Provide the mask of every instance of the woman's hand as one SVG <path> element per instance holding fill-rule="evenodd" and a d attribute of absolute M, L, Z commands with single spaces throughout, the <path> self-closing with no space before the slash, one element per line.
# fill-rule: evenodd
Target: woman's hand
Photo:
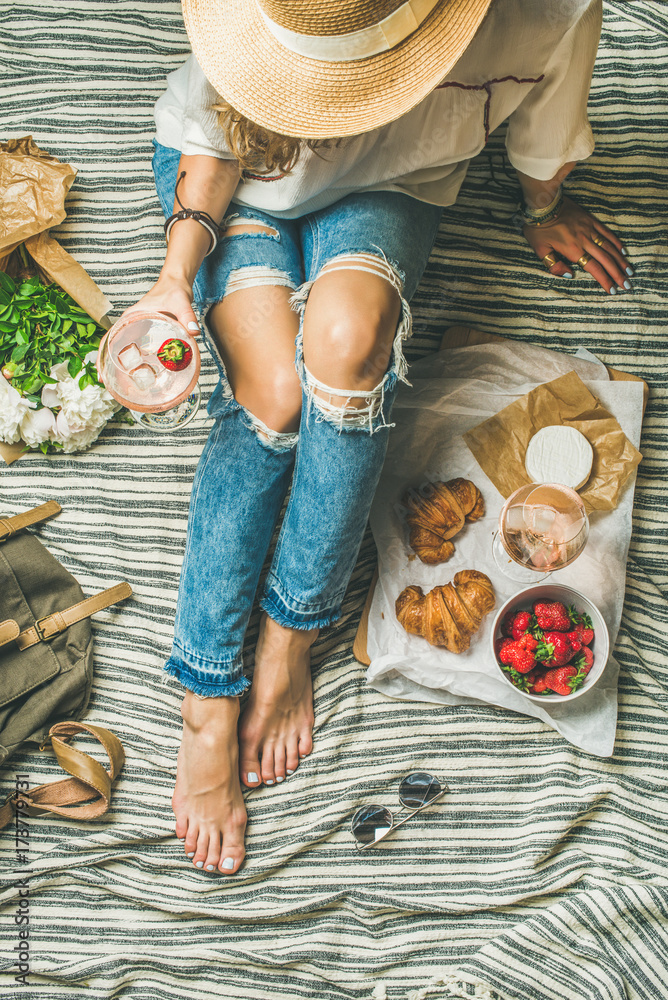
<path fill-rule="evenodd" d="M 569 198 L 565 196 L 563 207 L 558 217 L 553 222 L 540 227 L 525 225 L 523 231 L 525 237 L 545 266 L 549 266 L 549 261 L 544 261 L 545 256 L 549 254 L 556 258 L 556 262 L 548 267 L 550 274 L 573 277 L 573 268 L 558 257 L 575 265 L 584 254 L 591 258 L 584 267 L 609 294 L 616 294 L 617 287 L 631 289 L 629 278 L 634 272 L 624 254 L 621 242 L 616 235 L 595 217 Z"/>
<path fill-rule="evenodd" d="M 191 332 L 196 334 L 200 328 L 192 307 L 192 288 L 188 281 L 169 276 L 161 275 L 153 287 L 136 303 L 125 311 L 120 318 L 124 318 L 132 313 L 137 312 L 155 311 L 165 313 L 173 317 Z"/>

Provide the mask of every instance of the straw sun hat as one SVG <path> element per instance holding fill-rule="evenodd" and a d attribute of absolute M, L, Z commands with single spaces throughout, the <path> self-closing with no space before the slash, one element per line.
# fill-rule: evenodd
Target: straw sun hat
<path fill-rule="evenodd" d="M 226 102 L 251 121 L 281 134 L 303 138 L 326 138 L 352 135 L 378 128 L 411 110 L 443 79 L 465 51 L 487 12 L 490 0 L 281 0 L 182 0 L 186 27 L 195 54 L 208 80 Z"/>

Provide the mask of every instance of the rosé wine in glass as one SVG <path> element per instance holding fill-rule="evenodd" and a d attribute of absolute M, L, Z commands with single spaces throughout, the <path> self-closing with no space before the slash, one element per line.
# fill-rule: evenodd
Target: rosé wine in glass
<path fill-rule="evenodd" d="M 134 413 L 138 421 L 157 430 L 170 430 L 183 425 L 193 417 L 197 410 L 199 400 L 194 394 L 200 369 L 200 354 L 196 343 L 191 334 L 172 317 L 158 312 L 136 312 L 120 320 L 111 327 L 100 344 L 97 365 L 100 379 L 114 398 Z"/>
<path fill-rule="evenodd" d="M 497 565 L 508 575 L 520 580 L 519 573 L 530 574 L 526 579 L 535 579 L 534 573 L 548 574 L 568 565 L 576 559 L 587 543 L 589 524 L 583 502 L 575 491 L 560 484 L 530 484 L 520 488 L 509 497 L 501 510 L 494 552 Z M 516 564 L 519 570 L 509 564 L 508 557 Z"/>

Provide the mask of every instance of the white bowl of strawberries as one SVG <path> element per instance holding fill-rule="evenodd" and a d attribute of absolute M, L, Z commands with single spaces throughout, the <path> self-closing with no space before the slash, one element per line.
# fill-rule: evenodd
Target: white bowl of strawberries
<path fill-rule="evenodd" d="M 581 593 L 568 587 L 543 584 L 524 589 L 506 602 L 497 614 L 492 631 L 492 649 L 501 675 L 506 683 L 534 702 L 559 703 L 572 700 L 591 690 L 603 673 L 609 654 L 609 636 L 606 624 L 597 607 Z"/>

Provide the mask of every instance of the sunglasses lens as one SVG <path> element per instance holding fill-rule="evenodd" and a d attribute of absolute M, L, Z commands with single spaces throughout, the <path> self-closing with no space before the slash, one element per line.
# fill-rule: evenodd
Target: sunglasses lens
<path fill-rule="evenodd" d="M 368 805 L 360 808 L 352 818 L 352 832 L 355 838 L 361 843 L 372 843 L 378 840 L 392 828 L 393 819 L 392 814 L 387 808 L 375 805 Z"/>
<path fill-rule="evenodd" d="M 441 793 L 441 785 L 437 778 L 426 772 L 414 772 L 403 779 L 399 791 L 399 797 L 402 804 L 408 808 L 416 809 L 424 805 Z"/>

